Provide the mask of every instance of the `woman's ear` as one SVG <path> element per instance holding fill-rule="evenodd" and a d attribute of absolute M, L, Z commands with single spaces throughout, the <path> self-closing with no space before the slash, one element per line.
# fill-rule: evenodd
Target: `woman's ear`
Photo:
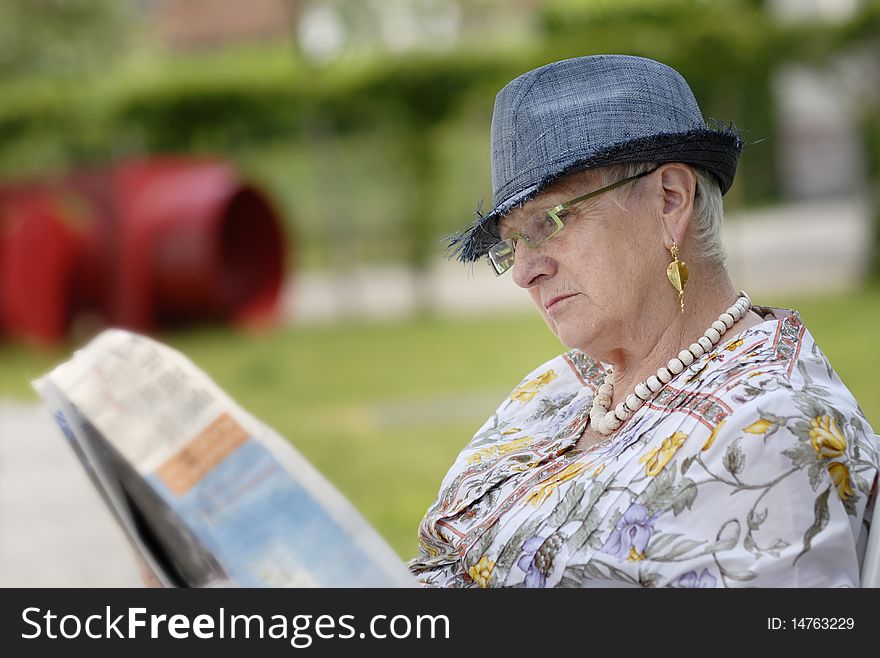
<path fill-rule="evenodd" d="M 686 233 L 693 214 L 697 179 L 693 171 L 689 166 L 679 163 L 670 163 L 661 166 L 657 173 L 661 188 L 661 201 L 660 218 L 663 229 L 665 248 L 670 249 L 673 241 L 679 245 L 683 245 Z"/>

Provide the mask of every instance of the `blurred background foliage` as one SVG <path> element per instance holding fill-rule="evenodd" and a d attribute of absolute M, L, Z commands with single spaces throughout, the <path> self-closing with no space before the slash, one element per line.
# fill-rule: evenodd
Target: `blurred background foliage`
<path fill-rule="evenodd" d="M 289 37 L 208 49 L 161 50 L 139 26 L 138 4 L 96 0 L 9 0 L 0 11 L 0 82 L 4 89 L 0 115 L 0 176 L 18 178 L 129 156 L 171 151 L 227 154 L 274 194 L 290 224 L 303 267 L 323 267 L 341 255 L 350 262 L 402 261 L 421 269 L 439 251 L 441 238 L 469 221 L 477 199 L 488 199 L 488 127 L 495 93 L 511 78 L 540 64 L 575 55 L 617 52 L 655 57 L 678 69 L 690 83 L 707 118 L 737 123 L 749 144 L 727 206 L 733 209 L 780 200 L 776 149 L 765 141 L 774 135 L 777 114 L 772 91 L 773 73 L 784 64 L 803 61 L 819 68 L 877 45 L 880 28 L 880 2 L 864 3 L 845 20 L 781 22 L 755 0 L 559 0 L 531 4 L 527 32 L 504 39 L 480 39 L 480 15 L 504 12 L 502 2 L 438 3 L 472 13 L 476 28 L 453 41 L 456 47 L 410 49 L 368 48 L 356 38 L 376 21 L 375 3 L 327 2 L 350 37 L 333 55 L 307 51 L 307 40 L 298 31 L 304 3 L 292 3 Z M 877 105 L 865 102 L 858 117 L 875 179 L 878 171 Z"/>

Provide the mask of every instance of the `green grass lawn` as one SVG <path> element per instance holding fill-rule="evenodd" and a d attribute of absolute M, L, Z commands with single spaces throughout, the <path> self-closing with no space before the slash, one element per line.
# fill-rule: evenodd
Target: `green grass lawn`
<path fill-rule="evenodd" d="M 404 559 L 416 553 L 416 525 L 435 495 L 441 479 L 460 448 L 528 370 L 563 350 L 536 314 L 472 319 L 429 318 L 384 324 L 367 323 L 285 330 L 261 335 L 244 335 L 224 329 L 202 329 L 162 335 L 160 339 L 183 351 L 247 409 L 282 433 L 364 513 Z M 876 349 L 880 319 L 880 288 L 830 297 L 789 299 L 755 299 L 759 302 L 798 308 L 819 344 L 876 428 L 880 428 L 880 396 L 872 375 L 880 370 L 880 354 Z M 72 344 L 53 351 L 36 352 L 4 344 L 0 348 L 0 398 L 36 399 L 27 382 L 69 356 Z"/>

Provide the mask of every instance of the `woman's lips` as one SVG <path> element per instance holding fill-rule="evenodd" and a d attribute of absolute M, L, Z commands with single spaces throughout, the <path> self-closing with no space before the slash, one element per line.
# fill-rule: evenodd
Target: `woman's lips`
<path fill-rule="evenodd" d="M 555 305 L 564 300 L 573 297 L 578 293 L 572 293 L 570 294 L 561 295 L 551 298 L 545 305 L 545 310 L 549 312 Z"/>

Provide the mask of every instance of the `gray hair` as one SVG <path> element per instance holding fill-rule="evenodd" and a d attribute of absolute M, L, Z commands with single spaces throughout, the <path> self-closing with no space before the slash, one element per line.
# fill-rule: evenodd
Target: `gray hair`
<path fill-rule="evenodd" d="M 694 202 L 694 211 L 690 226 L 697 253 L 686 256 L 694 260 L 704 260 L 721 267 L 725 266 L 726 255 L 722 238 L 723 203 L 722 196 L 718 182 L 712 174 L 700 167 L 689 165 L 696 177 L 696 190 Z M 601 184 L 608 185 L 618 180 L 639 174 L 656 166 L 652 163 L 638 163 L 607 166 L 599 169 Z M 623 201 L 631 189 L 629 185 L 609 191 L 618 204 Z"/>

